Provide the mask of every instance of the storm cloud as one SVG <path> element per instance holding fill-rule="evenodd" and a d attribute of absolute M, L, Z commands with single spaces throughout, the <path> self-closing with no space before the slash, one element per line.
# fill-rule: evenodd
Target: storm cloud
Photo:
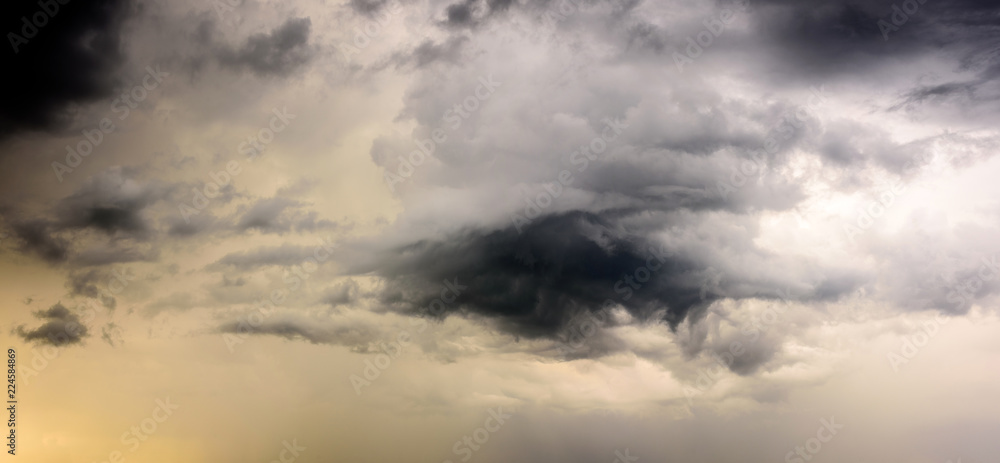
<path fill-rule="evenodd" d="M 111 96 L 119 82 L 119 70 L 125 59 L 122 28 L 136 6 L 129 0 L 97 0 L 49 4 L 45 9 L 36 2 L 8 2 L 3 5 L 3 29 L 6 40 L 2 52 L 4 67 L 18 71 L 5 73 L 0 79 L 4 95 L 0 108 L 0 138 L 26 130 L 50 131 L 65 128 L 73 122 L 72 104 L 80 105 Z"/>

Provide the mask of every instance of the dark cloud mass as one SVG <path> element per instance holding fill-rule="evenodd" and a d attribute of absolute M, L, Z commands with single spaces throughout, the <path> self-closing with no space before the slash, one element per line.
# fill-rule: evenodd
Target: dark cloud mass
<path fill-rule="evenodd" d="M 1 51 L 4 71 L 0 77 L 3 97 L 0 101 L 0 138 L 24 130 L 52 130 L 64 127 L 72 121 L 71 105 L 85 104 L 111 95 L 119 81 L 118 72 L 125 59 L 122 27 L 134 8 L 130 0 L 76 0 L 68 2 L 52 2 L 46 11 L 35 1 L 12 1 L 3 3 L 2 29 L 5 39 Z M 34 25 L 33 18 L 38 18 L 41 28 Z M 30 26 L 21 19 L 26 17 Z"/>
<path fill-rule="evenodd" d="M 996 31 L 995 18 L 1000 9 L 996 2 L 985 0 L 964 0 L 949 2 L 920 1 L 917 11 L 902 15 L 896 12 L 902 3 L 894 0 L 829 2 L 819 1 L 764 0 L 752 2 L 758 29 L 773 40 L 770 44 L 775 47 L 786 68 L 795 72 L 813 75 L 832 72 L 856 73 L 865 68 L 886 64 L 885 60 L 914 59 L 921 55 L 945 48 L 970 57 L 1000 45 L 1000 34 Z M 997 56 L 987 58 L 995 64 Z M 897 13 L 896 23 L 891 18 Z"/>
<path fill-rule="evenodd" d="M 414 314 L 440 316 L 465 310 L 498 320 L 502 327 L 513 334 L 531 337 L 556 337 L 580 311 L 596 312 L 622 306 L 636 319 L 665 321 L 674 328 L 692 312 L 706 307 L 720 297 L 750 297 L 773 298 L 776 294 L 765 286 L 753 289 L 750 281 L 724 286 L 707 287 L 714 276 L 707 263 L 682 255 L 638 233 L 628 231 L 614 214 L 598 215 L 580 212 L 543 216 L 519 231 L 514 227 L 493 231 L 468 231 L 441 242 L 420 242 L 394 249 L 382 262 L 376 273 L 386 279 L 386 286 L 380 297 L 388 306 Z M 832 278 L 819 283 L 805 298 L 835 298 L 854 286 Z M 433 301 L 458 285 L 462 287 L 455 300 L 434 306 Z"/>

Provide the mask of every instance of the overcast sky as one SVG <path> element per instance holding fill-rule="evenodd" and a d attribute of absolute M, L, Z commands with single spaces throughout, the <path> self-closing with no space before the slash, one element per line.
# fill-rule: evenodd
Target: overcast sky
<path fill-rule="evenodd" d="M 342 2 L 227 0 L 47 0 L 5 2 L 0 146 L 0 338 L 17 356 L 17 455 L 31 462 L 429 462 L 988 463 L 1000 455 L 1000 313 L 1000 6 L 993 0 L 718 0 L 353 0 Z"/>

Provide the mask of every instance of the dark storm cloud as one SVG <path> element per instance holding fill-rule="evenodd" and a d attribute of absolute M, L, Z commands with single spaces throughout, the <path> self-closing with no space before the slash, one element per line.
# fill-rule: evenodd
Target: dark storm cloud
<path fill-rule="evenodd" d="M 468 231 L 441 241 L 423 241 L 394 249 L 378 264 L 375 272 L 386 279 L 386 286 L 380 296 L 383 303 L 403 312 L 425 315 L 441 315 L 465 310 L 497 320 L 502 328 L 513 334 L 529 337 L 555 337 L 575 315 L 582 311 L 596 312 L 619 304 L 638 320 L 662 320 L 675 327 L 692 312 L 705 307 L 720 297 L 772 297 L 767 288 L 748 280 L 706 290 L 708 264 L 664 248 L 643 234 L 630 232 L 614 214 L 597 215 L 589 213 L 575 212 L 538 218 L 519 232 L 513 227 L 495 231 Z M 853 287 L 854 283 L 843 285 L 828 278 L 821 278 L 804 299 L 833 297 Z M 437 298 L 444 298 L 444 302 L 431 311 Z"/>
<path fill-rule="evenodd" d="M 470 133 L 455 134 L 433 154 L 439 163 L 422 168 L 410 178 L 413 183 L 468 192 L 467 198 L 427 206 L 427 217 L 418 212 L 400 222 L 416 224 L 445 217 L 460 223 L 424 238 L 397 236 L 376 261 L 357 265 L 356 274 L 371 273 L 385 280 L 378 296 L 384 307 L 405 313 L 436 316 L 461 313 L 488 319 L 510 334 L 563 341 L 576 316 L 620 305 L 632 318 L 624 323 L 667 322 L 673 330 L 719 299 L 771 299 L 790 286 L 803 301 L 832 301 L 860 286 L 865 277 L 852 269 L 835 269 L 791 254 L 777 255 L 755 245 L 762 211 L 787 211 L 808 197 L 800 180 L 785 177 L 793 153 L 803 150 L 814 152 L 824 131 L 818 99 L 802 92 L 793 99 L 743 99 L 700 80 L 671 74 L 652 85 L 643 73 L 618 73 L 593 62 L 577 67 L 561 62 L 535 69 L 498 74 L 525 87 L 503 86 L 468 125 Z M 460 101 L 470 90 L 441 84 L 437 69 L 411 94 L 402 113 L 429 131 L 439 123 L 441 102 Z M 595 9 L 560 25 L 615 50 L 626 50 L 635 34 L 605 34 Z M 515 226 L 497 217 L 524 213 L 519 201 L 504 196 L 532 198 L 545 188 L 556 198 L 531 223 Z M 594 356 L 630 347 L 608 330 L 599 330 L 570 356 Z M 861 151 L 866 159 L 888 156 L 876 132 L 858 138 L 839 153 L 849 157 Z M 748 162 L 758 171 L 729 192 L 720 192 L 716 182 L 727 181 Z M 371 158 L 392 172 L 393 142 L 373 143 Z M 769 359 L 774 350 L 763 350 L 732 368 L 747 373 Z M 448 9 L 462 25 L 472 21 L 474 3 L 462 2 Z M 481 170 L 467 161 L 478 152 L 504 154 Z M 516 105 L 519 117 L 493 114 L 494 104 Z M 614 65 L 645 70 L 645 64 L 627 63 L 635 57 L 627 53 Z M 463 287 L 453 301 L 440 301 L 450 285 Z M 475 221 L 457 217 L 453 210 L 482 211 Z M 560 195 L 555 181 L 563 172 L 573 174 Z M 532 87 L 525 82 L 552 82 L 551 76 L 568 76 L 556 85 Z M 720 284 L 708 285 L 714 271 L 725 274 Z M 554 49 L 573 48 L 556 35 Z M 644 36 L 651 40 L 663 31 L 650 27 Z M 472 48 L 479 45 L 479 31 L 471 34 Z M 794 127 L 781 124 L 795 116 Z M 751 152 L 759 153 L 760 161 L 751 161 Z"/>
<path fill-rule="evenodd" d="M 116 73 L 124 60 L 122 36 L 122 26 L 133 9 L 132 2 L 127 0 L 74 1 L 67 2 L 46 2 L 45 10 L 37 1 L 12 1 L 3 3 L 2 28 L 5 38 L 1 52 L 4 71 L 0 77 L 0 85 L 4 96 L 0 100 L 0 138 L 25 130 L 52 130 L 64 127 L 71 121 L 70 107 L 75 104 L 84 104 L 112 95 L 118 82 Z M 27 18 L 28 26 L 21 18 Z"/>
<path fill-rule="evenodd" d="M 308 44 L 311 22 L 309 18 L 291 18 L 268 34 L 258 33 L 250 36 L 245 44 L 238 49 L 221 48 L 217 53 L 220 64 L 239 69 L 247 69 L 260 76 L 287 76 L 298 70 L 313 57 L 314 51 Z"/>
<path fill-rule="evenodd" d="M 933 53 L 944 47 L 964 56 L 997 46 L 1000 5 L 995 2 L 983 0 L 969 0 L 949 2 L 881 0 L 864 2 L 848 1 L 818 1 L 762 0 L 752 2 L 758 31 L 771 39 L 770 45 L 787 60 L 788 69 L 815 76 L 820 73 L 857 73 L 886 59 L 914 59 L 918 54 Z M 911 15 L 900 9 L 904 2 Z M 912 5 L 919 7 L 913 13 Z"/>
<path fill-rule="evenodd" d="M 26 341 L 30 341 L 59 346 L 80 343 L 88 334 L 87 328 L 80 323 L 79 317 L 71 312 L 58 302 L 47 310 L 35 312 L 35 316 L 45 322 L 35 329 L 26 330 L 24 326 L 19 326 L 15 329 L 15 333 Z"/>

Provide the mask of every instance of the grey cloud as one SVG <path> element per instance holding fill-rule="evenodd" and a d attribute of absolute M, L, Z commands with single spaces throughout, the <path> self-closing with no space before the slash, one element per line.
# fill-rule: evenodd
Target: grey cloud
<path fill-rule="evenodd" d="M 352 9 L 356 12 L 367 16 L 371 16 L 380 11 L 387 5 L 390 3 L 390 0 L 350 0 L 349 4 Z"/>
<path fill-rule="evenodd" d="M 32 220 L 27 222 L 13 224 L 12 228 L 16 237 L 20 240 L 20 247 L 23 252 L 35 254 L 44 260 L 51 263 L 59 263 L 67 260 L 70 245 L 67 241 L 52 234 L 48 223 L 41 220 Z"/>
<path fill-rule="evenodd" d="M 280 246 L 262 247 L 252 251 L 247 251 L 228 254 L 210 266 L 210 268 L 223 268 L 228 267 L 243 270 L 249 270 L 266 266 L 288 266 L 300 263 L 314 254 L 315 246 L 301 246 L 285 244 Z"/>
<path fill-rule="evenodd" d="M 245 44 L 238 49 L 222 48 L 217 53 L 220 64 L 239 69 L 248 69 L 259 76 L 288 76 L 304 66 L 313 56 L 314 52 L 308 44 L 311 22 L 309 18 L 291 18 L 267 34 L 261 33 L 250 36 Z"/>
<path fill-rule="evenodd" d="M 57 303 L 47 310 L 35 312 L 35 316 L 45 322 L 35 329 L 27 329 L 23 326 L 18 326 L 14 332 L 24 340 L 57 346 L 62 346 L 80 343 L 89 334 L 86 326 L 82 325 L 78 316 L 70 311 L 61 304 Z"/>
<path fill-rule="evenodd" d="M 289 223 L 279 223 L 279 217 L 288 209 L 298 204 L 296 201 L 278 197 L 268 199 L 260 200 L 253 204 L 248 211 L 243 214 L 236 226 L 239 230 L 256 229 L 263 231 L 278 231 L 276 232 L 288 231 L 289 227 Z"/>
<path fill-rule="evenodd" d="M 891 303 L 899 309 L 912 311 L 935 310 L 956 315 L 964 314 L 976 303 L 985 303 L 1000 293 L 1000 250 L 995 245 L 995 237 L 998 230 L 994 227 L 987 228 L 969 224 L 957 228 L 954 233 L 943 234 L 922 231 L 931 227 L 919 226 L 929 218 L 915 218 L 913 230 L 902 233 L 890 242 L 874 239 L 862 243 L 872 248 L 874 255 L 878 257 L 881 277 L 871 289 L 881 290 L 875 296 Z"/>
<path fill-rule="evenodd" d="M 112 238 L 130 238 L 142 240 L 148 238 L 152 230 L 144 212 L 150 206 L 164 198 L 165 192 L 155 186 L 141 183 L 133 179 L 133 175 L 125 169 L 116 167 L 101 173 L 91 178 L 75 193 L 59 201 L 55 208 L 59 217 L 55 223 L 60 229 L 77 230 L 91 229 L 102 232 Z"/>
<path fill-rule="evenodd" d="M 478 0 L 465 0 L 448 6 L 445 11 L 446 17 L 446 25 L 458 27 L 469 27 L 474 26 L 477 22 L 474 17 L 474 7 Z"/>
<path fill-rule="evenodd" d="M 114 280 L 114 271 L 102 268 L 91 268 L 93 269 L 72 271 L 67 278 L 66 285 L 69 290 L 71 295 L 100 299 L 103 305 L 113 311 L 117 306 L 117 301 L 112 292 L 107 289 L 110 282 Z M 128 269 L 119 269 L 118 272 L 128 272 Z"/>
<path fill-rule="evenodd" d="M 463 309 L 496 320 L 501 328 L 518 336 L 555 338 L 581 310 L 593 312 L 619 304 L 638 320 L 662 321 L 674 328 L 691 313 L 704 308 L 718 298 L 777 297 L 779 281 L 733 272 L 727 277 L 735 281 L 705 291 L 705 283 L 711 271 L 705 257 L 664 246 L 641 231 L 635 229 L 636 225 L 613 213 L 602 215 L 574 212 L 540 218 L 522 228 L 521 234 L 513 226 L 494 231 L 468 230 L 440 240 L 415 242 L 390 250 L 377 262 L 354 269 L 358 274 L 371 270 L 386 280 L 380 298 L 384 305 L 406 313 L 425 316 L 455 315 Z M 798 297 L 805 299 L 833 299 L 857 286 L 856 278 L 831 275 L 810 275 L 812 282 Z M 438 302 L 437 313 L 430 311 L 433 300 L 444 297 L 447 282 L 465 287 L 453 302 L 445 304 Z M 744 245 L 734 241 L 730 246 Z"/>
<path fill-rule="evenodd" d="M 218 327 L 219 332 L 224 333 L 258 335 L 270 335 L 292 340 L 303 340 L 315 344 L 330 344 L 347 346 L 358 352 L 370 352 L 376 349 L 371 345 L 382 339 L 386 339 L 382 329 L 364 322 L 356 321 L 340 321 L 322 320 L 298 315 L 286 314 L 279 314 L 265 319 L 262 323 L 251 324 L 246 321 L 236 321 L 225 323 Z"/>
<path fill-rule="evenodd" d="M 436 43 L 428 39 L 410 51 L 394 55 L 391 61 L 395 63 L 396 68 L 400 68 L 413 65 L 412 66 L 416 68 L 422 68 L 436 62 L 441 62 L 453 64 L 457 64 L 461 62 L 463 48 L 469 39 L 464 36 L 454 36 L 442 42 Z"/>
<path fill-rule="evenodd" d="M 305 232 L 337 228 L 338 223 L 325 219 L 321 219 L 316 211 L 304 211 L 305 204 L 297 201 L 278 196 L 278 197 L 257 200 L 244 212 L 240 216 L 235 226 L 236 230 L 240 232 L 251 230 L 266 233 L 282 234 L 290 231 Z"/>
<path fill-rule="evenodd" d="M 203 211 L 200 214 L 194 215 L 185 220 L 179 215 L 172 217 L 168 222 L 168 228 L 167 232 L 170 236 L 181 237 L 190 237 L 216 229 L 215 225 L 219 222 L 216 217 L 207 212 Z"/>
<path fill-rule="evenodd" d="M 325 294 L 322 298 L 322 302 L 335 307 L 343 305 L 349 305 L 355 302 L 358 298 L 360 294 L 360 289 L 358 284 L 351 279 L 341 284 L 331 287 L 326 290 Z"/>
<path fill-rule="evenodd" d="M 112 247 L 93 247 L 82 250 L 72 257 L 72 264 L 79 267 L 102 266 L 119 263 L 140 262 L 149 262 L 156 261 L 159 256 L 159 250 L 155 248 L 121 247 L 116 248 Z"/>

